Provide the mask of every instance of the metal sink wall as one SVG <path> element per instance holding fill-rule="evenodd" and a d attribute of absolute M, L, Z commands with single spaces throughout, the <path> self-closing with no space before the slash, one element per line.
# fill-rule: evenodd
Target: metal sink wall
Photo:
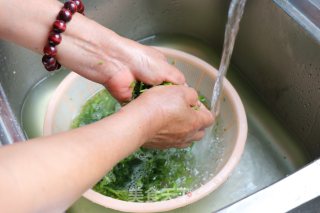
<path fill-rule="evenodd" d="M 297 139 L 298 146 L 310 155 L 310 162 L 320 157 L 320 45 L 318 40 L 312 35 L 312 31 L 308 31 L 292 18 L 278 5 L 278 1 L 264 0 L 257 1 L 248 0 L 232 60 L 233 64 L 255 92 L 259 94 L 265 103 L 282 123 Z M 201 40 L 217 52 L 221 52 L 223 41 L 224 29 L 229 1 L 221 0 L 204 0 L 200 1 L 188 0 L 161 0 L 156 1 L 142 0 L 129 1 L 121 0 L 93 0 L 84 1 L 87 7 L 87 16 L 122 35 L 132 39 L 138 40 L 153 35 L 160 34 L 185 35 Z M 16 119 L 20 122 L 22 104 L 29 90 L 39 81 L 49 75 L 42 67 L 41 56 L 35 54 L 18 46 L 0 41 L 0 81 Z"/>

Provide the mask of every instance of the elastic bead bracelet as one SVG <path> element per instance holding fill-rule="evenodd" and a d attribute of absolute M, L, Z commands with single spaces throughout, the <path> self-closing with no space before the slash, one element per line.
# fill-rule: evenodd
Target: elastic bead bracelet
<path fill-rule="evenodd" d="M 47 71 L 53 71 L 61 68 L 60 64 L 55 57 L 56 57 L 57 53 L 57 48 L 56 46 L 60 44 L 62 40 L 61 32 L 62 34 L 66 29 L 66 24 L 72 19 L 72 15 L 76 12 L 78 12 L 82 14 L 84 14 L 84 6 L 81 0 L 71 0 L 66 2 L 65 2 L 63 7 L 60 11 L 53 25 L 48 37 L 48 41 L 46 45 L 43 50 L 44 55 L 42 58 L 42 62 Z"/>

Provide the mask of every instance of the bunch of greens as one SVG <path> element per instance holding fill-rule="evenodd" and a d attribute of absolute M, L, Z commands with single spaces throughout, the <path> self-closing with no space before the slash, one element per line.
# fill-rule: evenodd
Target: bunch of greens
<path fill-rule="evenodd" d="M 104 177 L 95 185 L 93 189 L 98 192 L 107 196 L 126 201 L 141 202 L 151 202 L 171 199 L 189 192 L 195 180 L 191 169 L 194 162 L 194 157 L 191 152 L 191 148 L 181 149 L 153 150 L 141 148 L 133 154 L 120 162 Z"/>
<path fill-rule="evenodd" d="M 134 81 L 131 86 L 133 88 L 132 97 L 134 99 L 136 98 L 141 94 L 152 87 L 154 86 L 150 85 L 149 85 L 143 82 L 139 81 Z M 172 83 L 168 82 L 164 82 L 160 85 L 173 85 Z"/>
<path fill-rule="evenodd" d="M 126 201 L 141 202 L 151 202 L 171 199 L 189 192 L 192 188 L 197 179 L 193 172 L 195 160 L 191 151 L 192 147 L 182 149 L 153 150 L 141 148 L 131 155 L 120 162 L 93 187 L 94 190 L 107 196 Z M 83 106 L 80 115 L 72 122 L 72 129 L 95 122 L 114 113 L 120 108 L 120 104 L 105 90 L 101 90 Z M 151 87 L 141 82 L 137 82 L 134 86 L 133 93 L 133 98 L 137 97 L 143 92 Z M 200 101 L 205 99 L 200 96 Z"/>
<path fill-rule="evenodd" d="M 152 86 L 139 81 L 134 81 L 131 85 L 132 89 L 133 87 L 132 98 L 134 99 L 138 97 L 141 94 L 147 90 L 151 88 L 152 88 Z M 209 104 L 205 96 L 199 94 L 199 101 L 204 104 L 207 108 L 209 108 Z M 170 82 L 164 82 L 160 85 L 174 85 Z"/>
<path fill-rule="evenodd" d="M 119 110 L 121 106 L 120 105 L 106 90 L 103 90 L 99 92 L 94 96 L 88 100 L 82 108 L 80 114 L 74 119 L 72 123 L 71 128 L 75 128 L 83 126 L 101 120 L 101 119 L 110 115 L 114 113 Z"/>

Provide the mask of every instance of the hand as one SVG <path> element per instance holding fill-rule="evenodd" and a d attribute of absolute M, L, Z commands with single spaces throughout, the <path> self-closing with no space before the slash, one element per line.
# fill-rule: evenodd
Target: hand
<path fill-rule="evenodd" d="M 96 23 L 78 14 L 77 13 L 69 24 L 67 30 L 63 35 L 62 43 L 58 47 L 58 60 L 65 66 L 85 77 L 96 82 L 103 84 L 115 98 L 122 102 L 131 100 L 132 91 L 132 84 L 136 79 L 152 85 L 158 85 L 165 81 L 171 82 L 175 84 L 185 84 L 185 79 L 182 73 L 176 68 L 168 63 L 164 55 L 159 51 L 154 48 L 142 45 L 134 41 L 124 38 Z M 87 26 L 85 31 L 82 26 Z"/>
<path fill-rule="evenodd" d="M 185 79 L 182 73 L 172 65 L 168 64 L 164 55 L 152 47 L 148 47 L 128 39 L 122 37 L 92 20 L 80 14 L 76 13 L 68 24 L 65 32 L 61 34 L 62 38 L 62 42 L 57 46 L 57 59 L 62 65 L 75 72 L 93 81 L 103 84 L 111 92 L 114 97 L 120 101 L 130 101 L 132 88 L 130 86 L 134 80 L 139 80 L 152 85 L 158 85 L 164 81 L 168 81 L 177 84 L 185 84 Z M 0 14 L 0 37 L 14 42 L 42 54 L 43 48 L 47 42 L 48 34 L 52 27 L 52 24 L 62 6 L 61 2 L 54 0 L 47 1 L 39 0 L 25 1 L 13 0 L 11 1 L 3 1 L 1 5 L 3 10 Z M 28 17 L 20 11 L 27 11 Z M 15 14 L 14 19 L 12 19 L 12 14 Z"/>
<path fill-rule="evenodd" d="M 122 42 L 119 42 L 118 58 L 119 62 L 123 65 L 120 70 L 114 70 L 110 79 L 104 83 L 106 87 L 112 94 L 115 97 L 119 100 L 127 101 L 131 99 L 132 91 L 132 86 L 130 87 L 135 80 L 139 80 L 145 83 L 152 85 L 159 85 L 165 81 L 170 82 L 177 85 L 185 83 L 185 79 L 183 74 L 175 67 L 168 63 L 166 58 L 161 52 L 154 48 L 145 46 L 133 41 L 121 37 Z M 107 68 L 108 72 L 110 72 L 110 68 Z"/>
<path fill-rule="evenodd" d="M 212 124 L 214 119 L 210 111 L 206 109 L 206 107 L 198 101 L 198 95 L 195 90 L 186 86 L 158 86 L 152 88 L 145 92 L 138 98 L 128 105 L 136 105 L 134 109 L 140 109 L 145 116 L 150 118 L 150 120 L 147 127 L 144 127 L 150 134 L 147 141 L 143 147 L 163 149 L 173 147 L 181 148 L 189 146 L 192 142 L 200 140 L 204 136 L 205 132 L 204 129 Z"/>

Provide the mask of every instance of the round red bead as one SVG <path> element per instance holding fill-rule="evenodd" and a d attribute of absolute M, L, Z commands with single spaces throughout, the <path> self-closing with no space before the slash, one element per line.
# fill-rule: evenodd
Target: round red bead
<path fill-rule="evenodd" d="M 47 55 L 44 55 L 42 59 L 42 62 L 45 68 L 49 71 L 53 71 L 55 70 L 57 66 L 57 62 L 55 58 Z"/>
<path fill-rule="evenodd" d="M 71 20 L 72 16 L 72 15 L 71 11 L 65 8 L 62 8 L 59 13 L 57 19 L 60 20 L 67 22 L 69 22 Z"/>
<path fill-rule="evenodd" d="M 77 12 L 82 13 L 84 12 L 84 5 L 81 0 L 73 0 L 74 4 L 75 2 L 77 6 Z"/>
<path fill-rule="evenodd" d="M 61 33 L 65 31 L 66 29 L 66 23 L 64 21 L 60 20 L 56 20 L 53 25 L 54 32 L 55 31 L 59 33 Z"/>
<path fill-rule="evenodd" d="M 47 44 L 44 48 L 43 52 L 45 53 L 43 54 L 53 57 L 57 55 L 57 49 L 56 47 L 49 44 Z"/>
<path fill-rule="evenodd" d="M 66 29 L 66 23 L 70 21 L 72 19 L 72 15 L 76 12 L 78 12 L 84 14 L 84 6 L 81 0 L 70 0 L 65 3 L 64 2 L 64 6 L 60 11 L 56 19 L 57 19 L 53 24 L 53 28 L 49 35 L 47 45 L 43 48 L 44 55 L 42 59 L 42 62 L 45 68 L 49 71 L 53 71 L 61 68 L 61 64 L 59 63 L 55 57 L 57 54 L 57 50 L 56 45 L 60 44 L 62 40 L 61 34 L 59 33 L 63 33 Z"/>
<path fill-rule="evenodd" d="M 62 39 L 61 34 L 53 31 L 51 33 L 50 31 L 49 37 L 48 39 L 50 44 L 52 45 L 56 45 L 60 44 Z"/>
<path fill-rule="evenodd" d="M 64 7 L 64 8 L 68 10 L 73 14 L 76 12 L 77 12 L 77 4 L 76 3 L 72 1 L 67 1 L 69 2 L 65 2 Z"/>

